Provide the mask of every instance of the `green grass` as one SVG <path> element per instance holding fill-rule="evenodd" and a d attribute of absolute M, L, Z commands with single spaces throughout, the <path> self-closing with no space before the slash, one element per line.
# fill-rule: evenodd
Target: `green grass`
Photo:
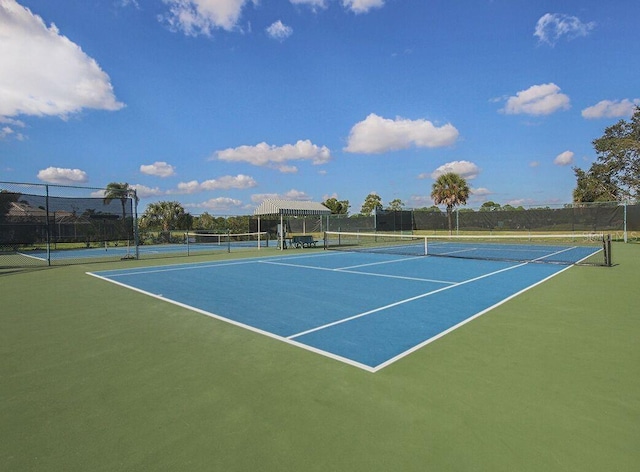
<path fill-rule="evenodd" d="M 0 273 L 0 471 L 420 471 L 633 471 L 640 465 L 640 290 L 640 245 L 615 244 L 615 268 L 574 267 L 379 372 L 373 374 L 85 275 L 85 271 L 122 267 L 122 262 Z M 127 262 L 133 265 L 186 262 L 178 258 L 164 261 Z M 283 295 L 283 309 L 295 310 Z"/>

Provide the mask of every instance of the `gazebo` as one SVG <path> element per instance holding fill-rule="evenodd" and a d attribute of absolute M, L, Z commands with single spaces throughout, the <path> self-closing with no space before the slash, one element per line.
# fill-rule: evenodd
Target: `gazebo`
<path fill-rule="evenodd" d="M 280 229 L 284 228 L 284 216 L 319 216 L 331 214 L 331 211 L 321 203 L 308 201 L 295 201 L 275 199 L 267 199 L 256 208 L 253 215 L 258 217 L 258 231 L 260 231 L 260 216 L 280 216 Z M 280 230 L 278 236 L 279 247 L 284 250 L 284 231 Z"/>

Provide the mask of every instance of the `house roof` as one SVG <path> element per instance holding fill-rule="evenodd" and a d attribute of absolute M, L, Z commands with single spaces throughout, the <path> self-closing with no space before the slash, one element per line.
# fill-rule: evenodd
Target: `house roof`
<path fill-rule="evenodd" d="M 46 217 L 47 213 L 45 209 L 34 207 L 24 202 L 10 202 L 8 210 L 6 214 L 9 217 Z"/>
<path fill-rule="evenodd" d="M 331 213 L 331 211 L 321 203 L 306 201 L 296 201 L 273 199 L 267 199 L 254 210 L 254 215 L 258 216 L 273 215 L 305 216 L 314 215 L 327 215 Z"/>

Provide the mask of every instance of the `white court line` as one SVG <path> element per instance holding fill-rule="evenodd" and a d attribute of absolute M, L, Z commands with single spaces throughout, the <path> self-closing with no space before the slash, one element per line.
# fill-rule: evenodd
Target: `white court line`
<path fill-rule="evenodd" d="M 314 332 L 350 321 L 381 311 L 420 299 L 454 288 L 482 279 L 507 271 L 526 265 L 528 263 L 523 263 L 517 265 L 505 268 L 454 284 L 431 291 L 390 304 L 362 313 L 330 323 L 289 336 L 288 339 L 293 339 Z"/>
<path fill-rule="evenodd" d="M 142 270 L 130 269 L 126 272 L 111 274 L 110 271 L 101 271 L 108 277 L 113 277 L 134 276 L 140 274 L 146 274 L 167 272 L 187 270 L 191 270 L 216 267 L 221 267 L 254 263 L 260 262 L 254 259 L 252 260 L 247 260 L 223 263 L 207 263 L 183 264 L 168 267 L 156 266 L 147 270 Z M 90 272 L 86 273 L 90 275 L 100 276 Z M 117 269 L 112 270 L 117 272 Z"/>
<path fill-rule="evenodd" d="M 356 319 L 394 307 L 420 299 L 454 288 L 479 280 L 507 271 L 530 264 L 527 262 L 508 267 L 460 282 L 412 297 L 397 302 L 346 318 L 314 328 L 289 336 L 288 339 L 294 339 L 310 333 L 318 331 Z M 535 259 L 535 261 L 561 253 L 571 249 L 569 248 Z"/>
<path fill-rule="evenodd" d="M 396 279 L 417 281 L 422 282 L 428 282 L 444 284 L 456 284 L 457 282 L 433 279 L 417 278 L 418 277 L 401 276 L 386 274 L 381 274 L 357 271 L 340 268 L 328 268 L 296 264 L 292 264 L 280 262 L 275 262 L 267 260 L 262 260 L 261 263 L 267 264 L 314 270 L 333 272 L 338 272 L 354 274 L 358 275 L 371 276 Z"/>
<path fill-rule="evenodd" d="M 283 342 L 324 356 L 353 366 L 372 373 L 376 370 L 370 366 L 336 354 L 316 348 L 258 328 L 236 321 L 232 319 L 191 306 L 163 296 L 159 294 L 155 294 L 91 272 L 86 272 L 86 274 L 97 278 L 151 297 L 192 311 L 251 331 Z"/>
<path fill-rule="evenodd" d="M 201 262 L 183 263 L 159 266 L 153 266 L 146 268 L 113 269 L 96 272 L 99 274 L 105 274 L 109 277 L 116 277 L 140 274 L 156 273 L 197 269 L 213 267 L 222 267 L 232 265 L 258 263 L 267 260 L 263 257 L 253 257 L 240 260 L 236 259 L 225 262 L 209 262 Z M 274 256 L 272 260 L 294 259 L 324 256 L 325 254 L 310 254 L 311 255 Z M 88 271 L 87 274 L 94 275 Z M 336 254 L 326 254 L 326 256 Z"/>
<path fill-rule="evenodd" d="M 38 260 L 39 261 L 45 261 L 48 259 L 39 257 L 32 255 L 26 254 L 21 252 L 17 252 L 17 254 L 22 256 Z"/>
<path fill-rule="evenodd" d="M 97 273 L 87 272 L 86 274 L 97 278 L 132 290 L 195 312 L 232 324 L 286 343 L 324 356 L 364 370 L 371 373 L 375 373 L 426 345 L 436 340 L 485 313 L 526 291 L 540 284 L 572 267 L 571 265 L 525 288 L 494 305 L 464 320 L 459 323 L 386 361 L 373 367 L 345 357 L 307 345 L 294 339 L 308 332 L 315 331 L 324 328 L 321 327 L 291 336 L 285 337 L 200 309 L 176 301 L 111 279 L 115 275 L 102 276 Z M 529 263 L 523 263 L 510 267 L 446 287 L 412 298 L 415 299 L 422 298 L 434 293 L 439 292 L 502 272 L 524 266 Z M 176 268 L 176 270 L 195 268 L 199 266 L 210 266 L 233 265 L 233 263 L 227 264 L 193 263 L 186 267 Z M 253 258 L 246 260 L 246 263 L 257 262 L 267 262 L 263 259 Z M 348 319 L 352 319 L 384 309 L 383 307 Z M 387 306 L 386 308 L 408 302 L 404 300 Z M 312 257 L 325 255 L 318 254 L 314 255 L 294 256 L 295 257 Z M 337 324 L 346 320 L 330 324 Z M 551 254 L 543 257 L 549 257 L 554 254 Z"/>
<path fill-rule="evenodd" d="M 370 266 L 380 265 L 384 264 L 395 263 L 405 261 L 410 261 L 420 259 L 422 259 L 426 256 L 416 256 L 414 257 L 403 257 L 400 259 L 396 259 L 385 261 L 376 262 L 344 267 L 340 268 L 342 270 L 351 269 Z"/>
<path fill-rule="evenodd" d="M 425 346 L 439 339 L 460 327 L 514 298 L 523 293 L 539 285 L 572 267 L 571 265 L 568 266 L 529 286 L 515 293 L 493 305 L 465 319 L 453 326 L 424 341 L 376 366 L 373 368 L 372 372 L 376 372 L 411 354 Z"/>

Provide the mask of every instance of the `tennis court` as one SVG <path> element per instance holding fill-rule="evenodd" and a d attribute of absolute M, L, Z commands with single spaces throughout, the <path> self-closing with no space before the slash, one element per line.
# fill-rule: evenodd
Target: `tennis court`
<path fill-rule="evenodd" d="M 322 251 L 276 257 L 93 272 L 88 274 L 215 318 L 220 319 L 372 372 L 379 370 L 481 315 L 497 305 L 565 270 L 568 265 L 535 263 L 561 253 L 565 259 L 571 248 L 548 246 L 544 255 L 541 247 L 534 248 L 529 262 L 396 255 L 383 253 Z M 576 262 L 600 250 L 596 247 L 581 247 L 575 254 Z"/>
<path fill-rule="evenodd" d="M 195 255 L 205 252 L 229 252 L 233 249 L 258 249 L 269 246 L 268 233 L 214 234 L 206 234 L 186 233 L 183 243 L 176 243 L 141 245 L 137 247 L 137 252 L 140 257 L 151 256 L 168 256 L 176 254 Z M 62 261 L 109 258 L 114 259 L 120 258 L 125 259 L 134 257 L 136 253 L 136 247 L 132 245 L 103 242 L 96 247 L 55 249 L 46 250 L 44 248 L 17 253 L 22 256 L 41 261 L 53 260 Z"/>
<path fill-rule="evenodd" d="M 252 313 L 265 320 L 303 323 L 291 318 L 344 310 L 346 297 L 361 312 L 449 286 L 411 278 L 458 282 L 492 273 L 491 261 L 471 261 L 440 257 L 418 258 L 299 249 L 279 252 L 273 246 L 243 261 L 232 254 L 193 257 L 199 264 L 176 265 L 177 259 L 97 263 L 90 266 L 63 265 L 46 269 L 7 271 L 0 278 L 0 321 L 2 421 L 0 425 L 0 470 L 96 471 L 129 470 L 321 471 L 342 470 L 375 472 L 392 470 L 571 471 L 634 470 L 640 459 L 636 441 L 640 434 L 640 375 L 638 362 L 640 245 L 614 243 L 615 264 L 611 268 L 566 266 L 532 263 L 443 291 L 442 307 L 427 304 L 436 294 L 358 318 L 357 323 L 392 314 L 417 328 L 415 303 L 445 316 L 474 299 L 472 313 L 492 304 L 478 284 L 497 290 L 513 283 L 500 274 L 520 278 L 531 269 L 558 274 L 418 350 L 374 373 L 297 346 L 283 336 L 252 331 L 87 275 L 87 271 L 113 276 L 114 282 L 131 284 L 145 272 L 164 270 L 165 284 L 178 285 L 188 304 L 205 299 L 235 299 L 232 313 Z M 376 348 L 411 338 L 388 316 L 389 334 L 369 330 Z M 261 269 L 261 276 L 236 281 L 237 288 L 225 294 L 235 271 L 244 278 Z M 149 291 L 169 297 L 167 290 L 154 282 Z M 496 267 L 512 267 L 520 264 L 502 261 Z M 323 286 L 307 295 L 304 286 Z M 229 316 L 220 306 L 209 312 Z M 346 342 L 335 330 L 333 342 Z M 531 283 L 546 276 L 539 272 Z M 278 316 L 268 312 L 277 305 Z"/>

